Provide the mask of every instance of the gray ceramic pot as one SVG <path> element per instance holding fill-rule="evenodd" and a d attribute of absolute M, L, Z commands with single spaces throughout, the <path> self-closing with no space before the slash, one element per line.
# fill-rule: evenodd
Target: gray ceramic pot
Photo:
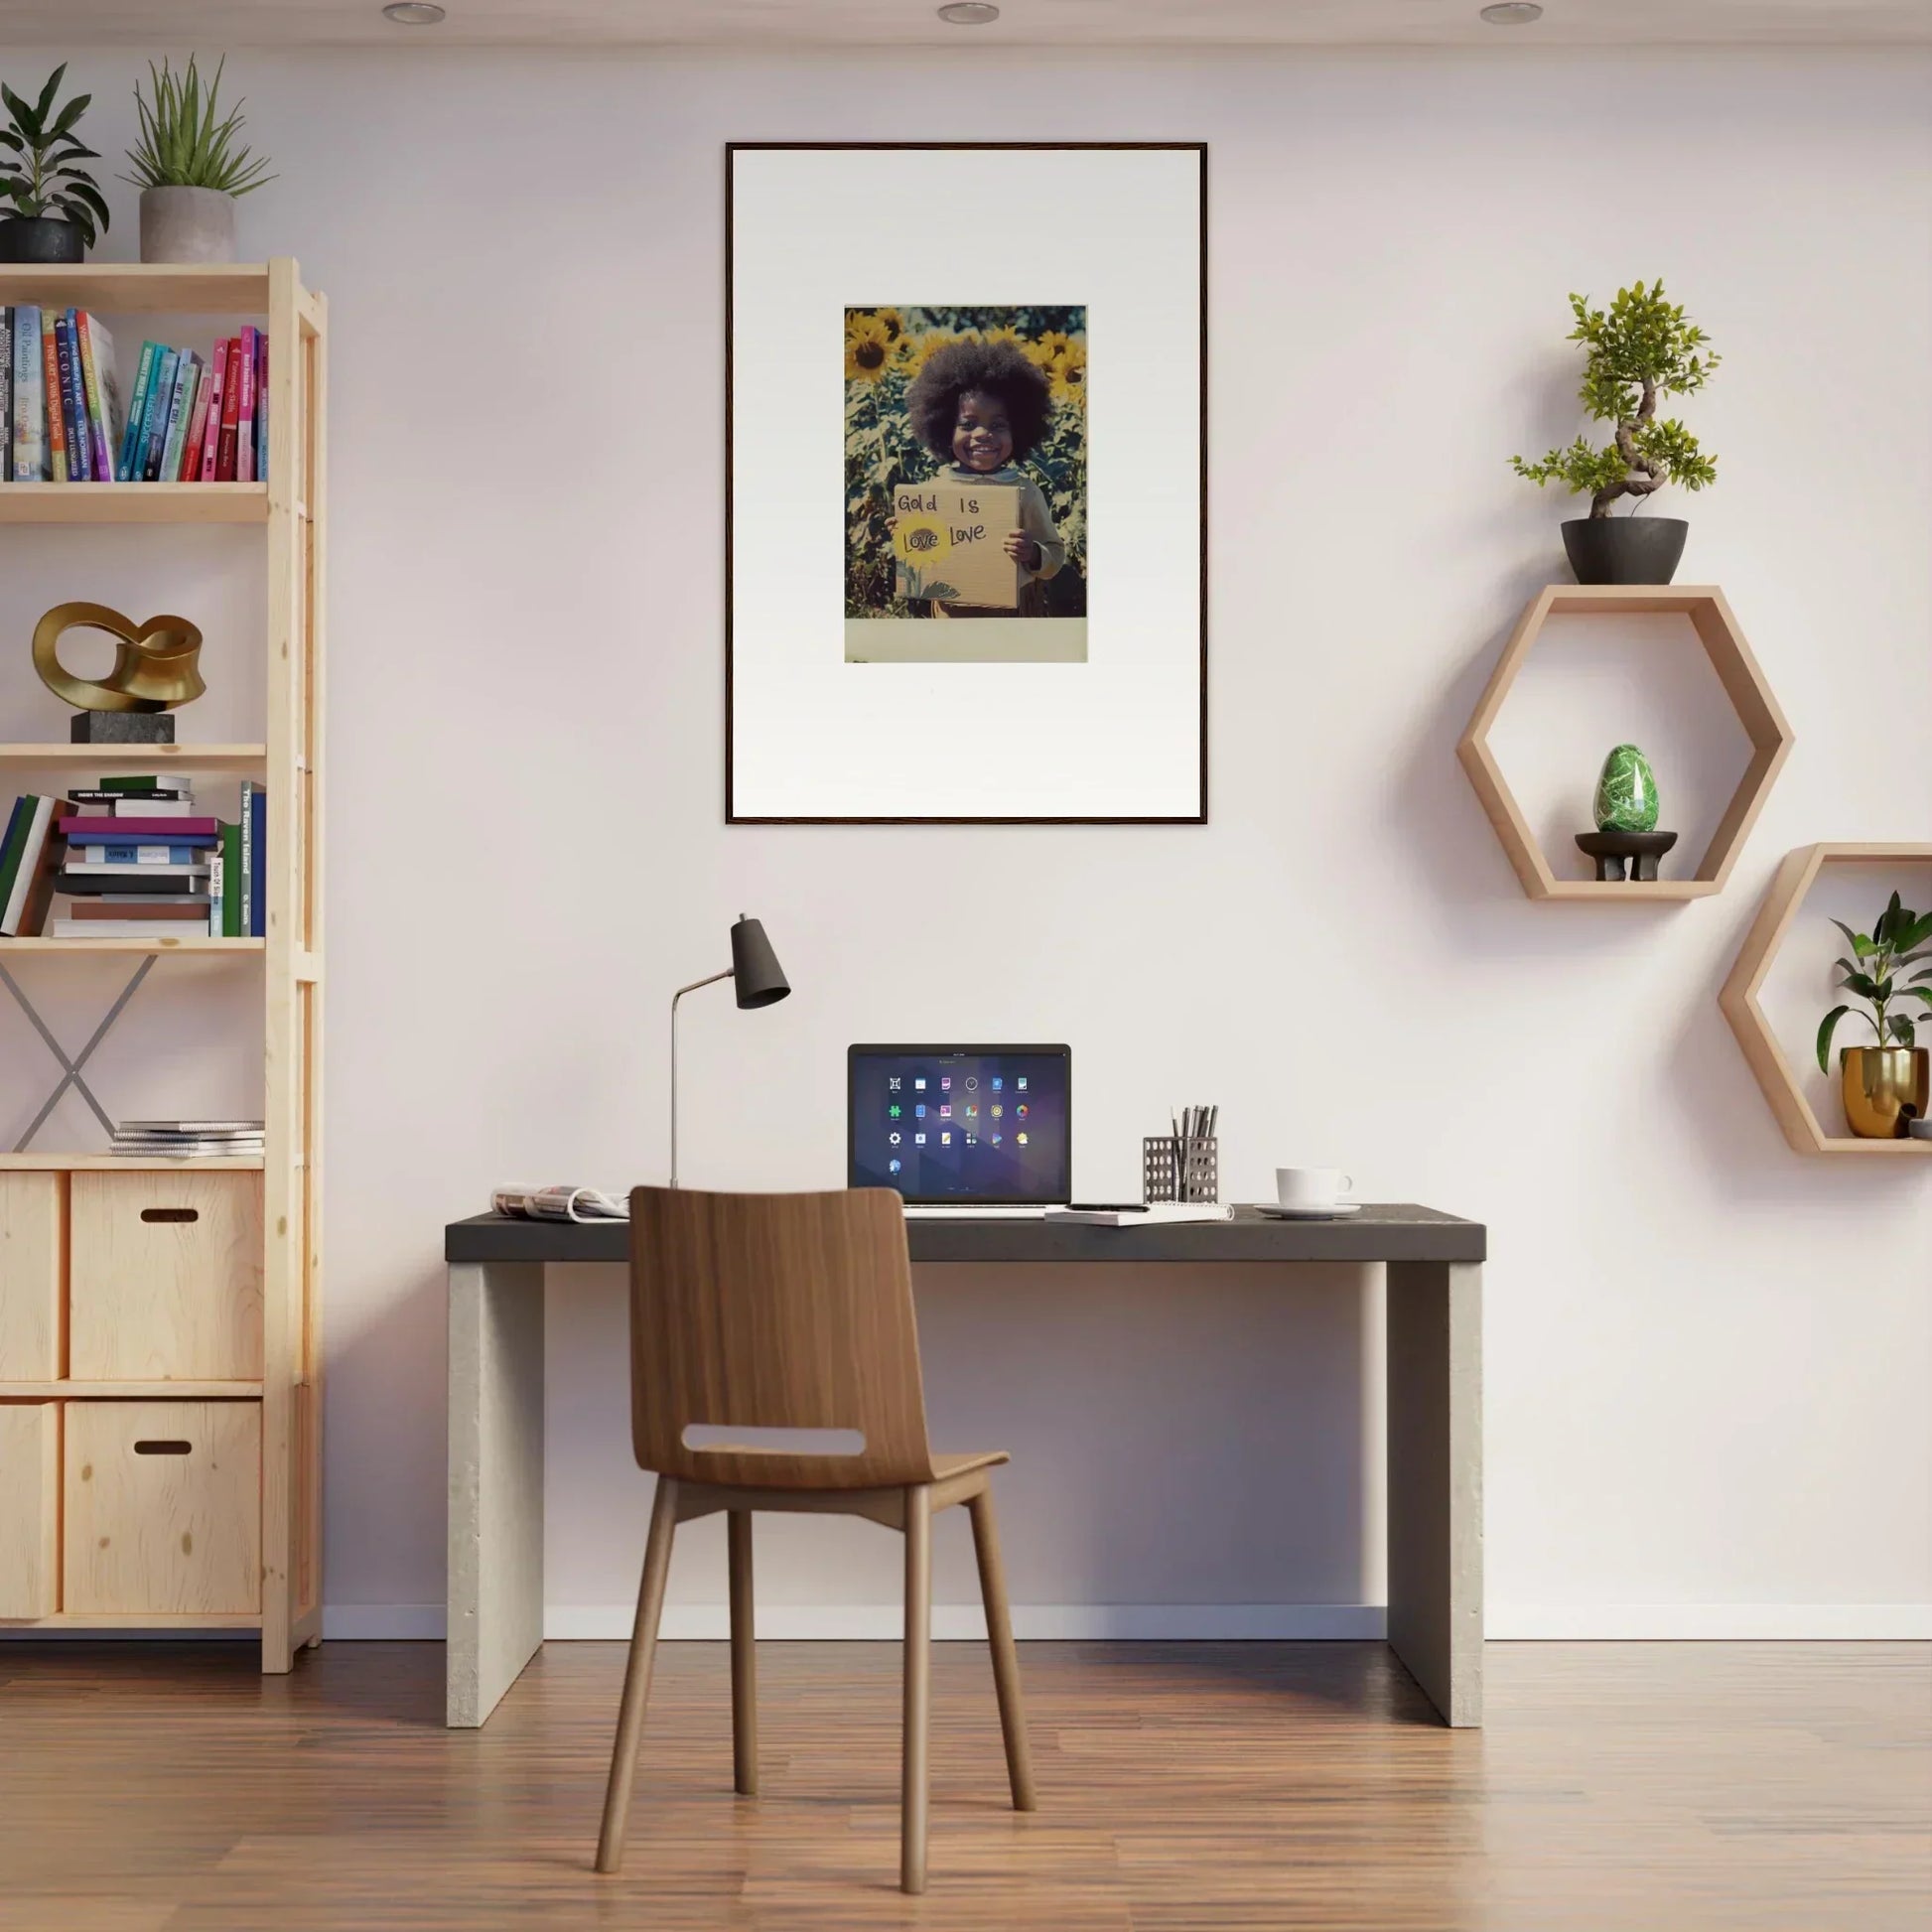
<path fill-rule="evenodd" d="M 1670 583 L 1685 546 L 1689 524 L 1685 520 L 1628 514 L 1600 518 L 1568 520 L 1561 525 L 1566 551 L 1579 584 L 1662 585 Z"/>
<path fill-rule="evenodd" d="M 157 187 L 144 190 L 140 198 L 141 261 L 145 263 L 226 263 L 235 260 L 234 197 L 217 190 L 187 187 Z"/>

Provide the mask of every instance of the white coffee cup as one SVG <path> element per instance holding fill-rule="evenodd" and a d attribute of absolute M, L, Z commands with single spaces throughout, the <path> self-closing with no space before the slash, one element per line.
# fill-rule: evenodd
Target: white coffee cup
<path fill-rule="evenodd" d="M 1335 1208 L 1341 1196 L 1352 1190 L 1352 1178 L 1341 1171 L 1330 1168 L 1283 1168 L 1276 1171 L 1279 1203 L 1282 1208 L 1294 1210 L 1322 1210 Z"/>

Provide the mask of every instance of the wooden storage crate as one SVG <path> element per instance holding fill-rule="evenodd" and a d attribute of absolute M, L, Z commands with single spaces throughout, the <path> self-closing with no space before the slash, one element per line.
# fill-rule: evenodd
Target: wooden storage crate
<path fill-rule="evenodd" d="M 261 1409 L 252 1400 L 184 1403 L 89 1401 L 65 1404 L 65 1613 L 252 1613 L 261 1607 L 260 1470 Z"/>
<path fill-rule="evenodd" d="M 62 1374 L 61 1350 L 67 1232 L 66 1176 L 61 1173 L 0 1171 L 0 1381 L 54 1380 Z"/>
<path fill-rule="evenodd" d="M 253 1173 L 148 1172 L 80 1172 L 70 1175 L 69 1377 L 76 1381 L 260 1379 L 263 1373 L 263 1308 L 262 1175 Z"/>
<path fill-rule="evenodd" d="M 0 1403 L 0 1618 L 36 1618 L 51 1615 L 58 1607 L 60 1404 L 48 1403 Z"/>

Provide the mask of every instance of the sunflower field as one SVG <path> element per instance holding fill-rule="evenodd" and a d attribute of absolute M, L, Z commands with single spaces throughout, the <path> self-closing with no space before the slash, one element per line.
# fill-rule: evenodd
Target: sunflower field
<path fill-rule="evenodd" d="M 1054 406 L 1040 443 L 1015 466 L 1039 483 L 1067 550 L 1066 564 L 1045 586 L 1049 617 L 1085 616 L 1087 562 L 1086 483 L 1086 335 L 1084 307 L 956 308 L 885 307 L 847 310 L 844 345 L 846 423 L 847 617 L 917 617 L 926 611 L 895 596 L 895 570 L 888 522 L 896 486 L 931 480 L 940 466 L 915 436 L 905 406 L 906 388 L 932 351 L 958 340 L 1015 342 L 1047 374 Z"/>

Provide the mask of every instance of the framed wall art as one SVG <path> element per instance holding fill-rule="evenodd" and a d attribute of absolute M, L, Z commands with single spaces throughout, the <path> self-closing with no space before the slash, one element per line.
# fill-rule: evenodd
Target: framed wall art
<path fill-rule="evenodd" d="M 1203 144 L 741 144 L 727 152 L 727 818 L 733 822 L 1202 822 L 1206 820 L 1206 151 Z"/>

